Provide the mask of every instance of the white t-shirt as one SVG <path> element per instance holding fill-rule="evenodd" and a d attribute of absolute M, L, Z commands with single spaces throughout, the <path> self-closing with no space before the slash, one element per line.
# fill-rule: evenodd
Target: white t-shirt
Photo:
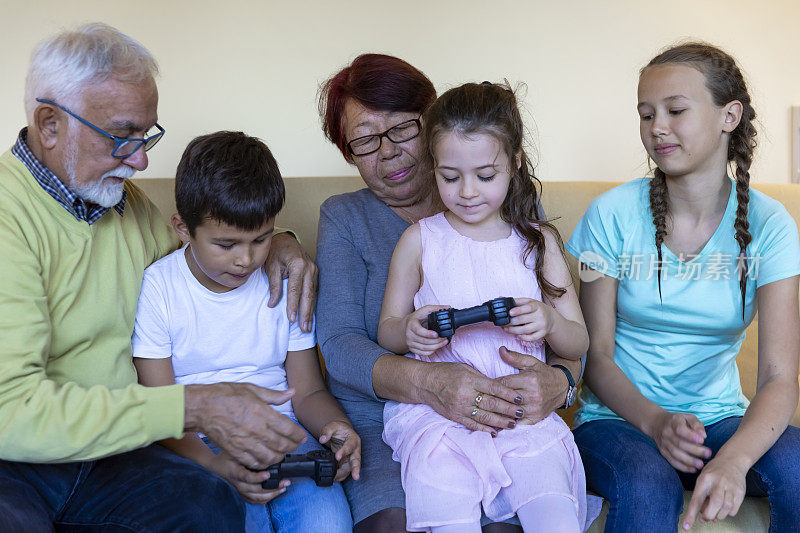
<path fill-rule="evenodd" d="M 183 247 L 146 268 L 139 298 L 132 343 L 133 357 L 156 359 L 171 357 L 176 382 L 180 384 L 208 384 L 222 382 L 244 382 L 275 390 L 284 390 L 288 388 L 284 364 L 287 352 L 313 348 L 316 344 L 314 330 L 304 333 L 296 323 L 290 323 L 286 315 L 286 280 L 283 289 L 283 298 L 273 309 L 267 305 L 270 293 L 266 276 L 262 269 L 255 271 L 242 286 L 225 293 L 214 293 L 200 284 L 189 269 Z M 291 403 L 273 407 L 279 412 L 294 419 Z"/>

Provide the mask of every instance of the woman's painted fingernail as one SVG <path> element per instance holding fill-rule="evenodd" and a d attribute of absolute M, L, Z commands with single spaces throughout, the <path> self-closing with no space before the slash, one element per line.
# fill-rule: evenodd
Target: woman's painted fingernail
<path fill-rule="evenodd" d="M 520 409 L 515 412 L 516 418 L 522 418 L 524 415 L 524 411 L 521 409 Z"/>
<path fill-rule="evenodd" d="M 515 404 L 520 405 L 521 405 L 523 400 L 522 397 L 518 396 L 514 399 Z"/>
<path fill-rule="evenodd" d="M 508 422 L 507 427 L 510 429 L 514 429 L 516 425 L 516 422 L 512 420 Z"/>
<path fill-rule="evenodd" d="M 489 434 L 491 434 L 492 438 L 496 438 L 497 437 L 497 433 L 494 431 L 493 431 Z"/>

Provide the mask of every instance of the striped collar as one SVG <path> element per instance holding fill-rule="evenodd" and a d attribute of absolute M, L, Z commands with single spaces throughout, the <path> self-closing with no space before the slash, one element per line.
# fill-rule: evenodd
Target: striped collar
<path fill-rule="evenodd" d="M 17 140 L 11 150 L 14 155 L 25 165 L 39 185 L 55 200 L 79 221 L 84 221 L 91 225 L 111 209 L 86 202 L 69 189 L 55 174 L 37 159 L 30 150 L 27 144 L 27 128 L 23 128 L 20 132 Z M 119 215 L 123 215 L 127 197 L 127 191 L 123 191 L 122 198 L 119 203 L 113 206 Z"/>

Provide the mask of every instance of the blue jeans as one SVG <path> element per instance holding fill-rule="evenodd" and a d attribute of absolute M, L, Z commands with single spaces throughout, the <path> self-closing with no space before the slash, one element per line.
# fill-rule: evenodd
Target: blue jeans
<path fill-rule="evenodd" d="M 239 532 L 243 529 L 245 515 L 242 503 L 233 487 L 204 468 L 157 445 L 152 446 L 94 461 L 53 464 L 40 464 L 0 461 L 0 531 L 71 532 L 75 531 L 134 532 L 189 531 L 194 532 Z"/>
<path fill-rule="evenodd" d="M 246 533 L 300 533 L 315 532 L 338 533 L 351 533 L 353 526 L 349 507 L 340 483 L 335 483 L 330 487 L 318 487 L 311 478 L 292 478 L 291 483 L 286 492 L 264 505 L 245 503 L 246 513 Z M 322 445 L 307 432 L 307 440 L 294 453 L 298 454 L 323 449 Z M 205 442 L 215 453 L 219 453 L 219 449 L 204 437 Z"/>
<path fill-rule="evenodd" d="M 626 421 L 616 420 L 597 420 L 582 424 L 573 431 L 586 470 L 587 488 L 609 500 L 610 508 L 605 527 L 605 532 L 644 531 L 651 533 L 677 531 L 679 517 L 683 509 L 683 490 L 692 490 L 698 474 L 687 474 L 676 471 L 660 453 L 654 441 Z M 770 533 L 800 531 L 800 429 L 790 425 L 772 447 L 750 470 L 746 477 L 747 496 L 769 497 L 770 509 Z M 735 432 L 741 421 L 741 417 L 731 417 L 707 426 L 705 444 L 715 454 Z"/>

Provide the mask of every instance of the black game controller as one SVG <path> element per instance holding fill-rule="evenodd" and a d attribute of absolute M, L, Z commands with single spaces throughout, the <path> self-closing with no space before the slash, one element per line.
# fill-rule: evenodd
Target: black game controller
<path fill-rule="evenodd" d="M 461 310 L 453 309 L 444 309 L 430 313 L 427 320 L 427 328 L 437 332 L 440 337 L 452 338 L 457 327 L 485 321 L 490 321 L 499 326 L 508 324 L 511 319 L 509 312 L 516 305 L 513 298 L 507 297 L 500 297 L 476 306 Z"/>
<path fill-rule="evenodd" d="M 338 465 L 333 453 L 328 450 L 316 450 L 303 454 L 287 454 L 283 461 L 268 467 L 269 478 L 262 483 L 262 488 L 272 490 L 277 489 L 281 480 L 285 478 L 296 477 L 311 477 L 319 487 L 328 487 L 332 485 L 335 477 Z"/>

